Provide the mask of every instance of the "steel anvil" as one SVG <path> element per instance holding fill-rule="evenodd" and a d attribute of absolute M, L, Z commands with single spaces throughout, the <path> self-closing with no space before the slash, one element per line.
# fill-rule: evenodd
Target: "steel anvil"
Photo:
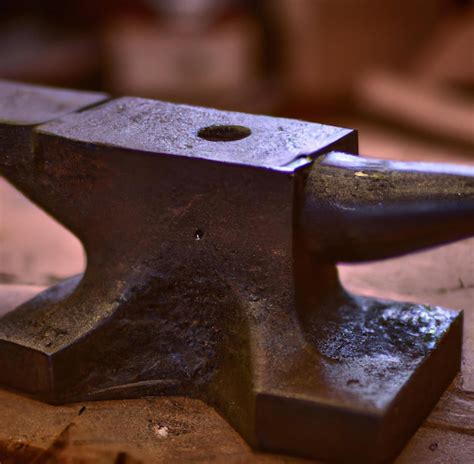
<path fill-rule="evenodd" d="M 52 287 L 0 319 L 0 383 L 52 403 L 158 395 L 184 395 L 201 399 L 219 411 L 251 445 L 259 449 L 343 462 L 382 462 L 392 459 L 420 424 L 459 369 L 462 337 L 462 313 L 437 307 L 375 299 L 349 294 L 338 281 L 336 263 L 381 259 L 474 235 L 474 168 L 448 165 L 390 162 L 343 154 L 358 152 L 356 131 L 300 121 L 227 112 L 130 97 L 107 100 L 106 95 L 57 90 L 4 82 L 0 84 L 0 171 L 11 183 L 80 238 L 87 255 L 86 272 Z"/>

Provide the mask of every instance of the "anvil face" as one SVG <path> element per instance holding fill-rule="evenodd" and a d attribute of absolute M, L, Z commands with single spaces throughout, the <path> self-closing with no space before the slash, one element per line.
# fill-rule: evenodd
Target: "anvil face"
<path fill-rule="evenodd" d="M 42 126 L 40 132 L 99 146 L 115 147 L 140 152 L 196 158 L 220 162 L 278 169 L 288 165 L 300 156 L 310 156 L 329 151 L 336 146 L 343 150 L 342 139 L 350 138 L 352 149 L 356 141 L 355 131 L 331 126 L 288 119 L 253 115 L 181 105 L 139 98 L 123 97 L 85 112 L 70 115 Z"/>
<path fill-rule="evenodd" d="M 0 383 L 53 403 L 159 395 L 185 395 L 201 399 L 216 408 L 253 446 L 261 449 L 345 462 L 382 462 L 393 458 L 429 411 L 460 367 L 462 314 L 446 309 L 349 295 L 339 283 L 335 264 L 342 260 L 374 259 L 464 237 L 473 230 L 474 173 L 465 171 L 444 175 L 447 168 L 429 173 L 381 162 L 351 162 L 330 150 L 357 151 L 356 131 L 298 121 L 218 111 L 134 98 L 123 98 L 103 103 L 104 95 L 80 96 L 20 86 L 37 110 L 33 116 L 22 116 L 12 84 L 0 85 L 0 170 L 5 177 L 80 238 L 88 255 L 86 272 L 50 288 L 0 320 Z"/>

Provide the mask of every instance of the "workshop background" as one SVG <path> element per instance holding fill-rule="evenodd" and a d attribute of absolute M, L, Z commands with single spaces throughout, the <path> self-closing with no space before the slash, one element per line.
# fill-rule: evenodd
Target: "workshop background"
<path fill-rule="evenodd" d="M 297 118 L 359 129 L 361 154 L 382 158 L 439 161 L 474 164 L 474 7 L 468 0 L 56 0 L 0 0 L 0 78 L 65 87 L 107 91 L 114 95 L 134 95 L 241 111 Z M 454 453 L 466 452 L 467 438 L 474 436 L 474 359 L 474 239 L 385 262 L 340 267 L 342 281 L 351 289 L 370 294 L 421 301 L 466 310 L 465 356 L 462 377 L 453 391 L 464 401 L 448 421 L 441 413 L 432 428 L 442 431 L 434 442 L 433 433 L 418 436 L 431 461 L 420 450 L 419 462 L 465 462 L 461 460 L 445 460 L 451 446 Z M 27 284 L 32 292 L 84 270 L 85 258 L 79 241 L 0 178 L 0 283 L 13 289 Z"/>

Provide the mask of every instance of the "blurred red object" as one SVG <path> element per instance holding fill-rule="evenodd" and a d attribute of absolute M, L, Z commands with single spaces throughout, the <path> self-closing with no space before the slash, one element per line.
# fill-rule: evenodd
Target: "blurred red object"
<path fill-rule="evenodd" d="M 292 99 L 308 105 L 321 104 L 347 103 L 346 99 L 352 95 L 355 83 L 363 72 L 375 67 L 391 66 L 402 69 L 409 64 L 444 12 L 447 5 L 452 3 L 447 0 L 275 0 L 274 4 L 280 19 L 285 44 L 283 52 L 284 67 L 283 76 L 287 91 Z"/>

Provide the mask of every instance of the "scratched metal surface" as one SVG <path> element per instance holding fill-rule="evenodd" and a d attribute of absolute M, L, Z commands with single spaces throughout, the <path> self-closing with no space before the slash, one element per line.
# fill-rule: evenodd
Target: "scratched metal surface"
<path fill-rule="evenodd" d="M 123 97 L 87 111 L 67 116 L 42 126 L 40 132 L 59 136 L 92 144 L 113 146 L 128 149 L 154 153 L 196 157 L 225 162 L 270 167 L 279 167 L 289 163 L 299 156 L 314 154 L 343 138 L 355 134 L 354 130 L 288 119 L 260 116 L 173 104 L 140 98 Z M 200 138 L 197 134 L 200 129 L 211 125 L 238 125 L 248 127 L 252 132 L 250 136 L 240 140 L 220 144 Z"/>

